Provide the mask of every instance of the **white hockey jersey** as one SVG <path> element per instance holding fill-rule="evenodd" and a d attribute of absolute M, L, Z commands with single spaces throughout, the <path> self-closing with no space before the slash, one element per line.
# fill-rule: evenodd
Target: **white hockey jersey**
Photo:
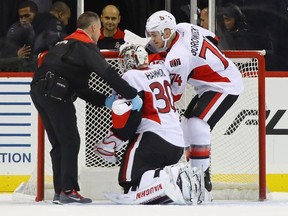
<path fill-rule="evenodd" d="M 142 133 L 147 131 L 151 131 L 155 133 L 160 136 L 167 141 L 176 146 L 184 147 L 183 133 L 181 128 L 179 119 L 179 115 L 175 108 L 171 92 L 170 85 L 171 81 L 170 80 L 169 73 L 163 64 L 158 64 L 154 65 L 150 65 L 148 69 L 142 70 L 130 70 L 124 73 L 122 77 L 124 79 L 132 86 L 139 91 L 144 91 L 143 111 L 141 123 L 138 127 L 137 132 Z"/>
<path fill-rule="evenodd" d="M 212 37 L 214 33 L 195 25 L 187 23 L 181 23 L 177 25 L 177 36 L 172 45 L 165 59 L 165 65 L 169 72 L 172 80 L 172 91 L 174 95 L 179 95 L 184 92 L 186 84 L 188 83 L 193 86 L 197 94 L 200 96 L 205 92 L 212 91 L 235 95 L 240 95 L 244 88 L 242 76 L 238 69 L 231 60 L 224 56 L 221 51 L 206 38 L 210 33 Z"/>

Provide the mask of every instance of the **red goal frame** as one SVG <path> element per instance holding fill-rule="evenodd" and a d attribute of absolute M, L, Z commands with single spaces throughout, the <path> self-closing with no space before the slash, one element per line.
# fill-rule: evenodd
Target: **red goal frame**
<path fill-rule="evenodd" d="M 265 65 L 265 57 L 264 59 L 265 51 L 222 51 L 228 58 L 258 58 L 258 99 L 259 103 L 258 107 L 259 115 L 259 200 L 263 202 L 266 198 L 266 129 L 265 122 L 266 118 L 265 101 L 265 72 L 266 74 Z M 42 201 L 44 198 L 44 157 L 44 145 L 44 128 L 41 122 L 41 120 L 39 117 L 38 126 L 38 151 L 37 155 L 38 159 L 37 168 L 37 190 L 36 201 Z M 118 52 L 106 51 L 102 53 L 105 58 L 118 58 Z M 13 73 L 7 73 L 7 75 L 12 76 Z M 3 73 L 0 75 L 4 75 Z"/>

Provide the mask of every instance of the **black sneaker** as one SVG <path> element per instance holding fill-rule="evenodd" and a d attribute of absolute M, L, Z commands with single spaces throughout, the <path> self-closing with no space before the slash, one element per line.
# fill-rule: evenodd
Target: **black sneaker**
<path fill-rule="evenodd" d="M 73 190 L 72 191 L 71 193 L 67 194 L 63 192 L 60 193 L 59 203 L 60 202 L 62 204 L 76 203 L 85 204 L 90 203 L 93 201 L 89 198 L 86 198 L 80 195 L 77 191 Z"/>
<path fill-rule="evenodd" d="M 208 192 L 211 192 L 212 188 L 212 183 L 211 182 L 209 168 L 207 168 L 205 172 L 203 173 L 205 173 L 204 177 L 205 187 Z"/>
<path fill-rule="evenodd" d="M 60 200 L 60 194 L 55 193 L 53 199 L 52 203 L 53 202 L 55 204 L 61 204 L 59 200 Z"/>

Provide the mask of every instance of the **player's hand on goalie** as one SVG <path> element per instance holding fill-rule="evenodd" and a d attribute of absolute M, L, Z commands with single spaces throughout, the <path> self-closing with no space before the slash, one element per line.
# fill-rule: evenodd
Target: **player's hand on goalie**
<path fill-rule="evenodd" d="M 143 102 L 140 96 L 138 94 L 136 97 L 131 100 L 132 106 L 132 110 L 137 110 L 139 112 L 143 104 Z"/>
<path fill-rule="evenodd" d="M 116 98 L 116 96 L 117 95 L 113 94 L 112 95 L 107 97 L 105 100 L 105 106 L 109 108 L 110 110 L 112 107 L 112 105 Z"/>
<path fill-rule="evenodd" d="M 103 138 L 104 139 L 100 142 L 95 144 L 94 148 L 94 152 L 108 162 L 115 163 L 118 161 L 117 154 L 116 156 L 116 151 L 119 151 L 126 143 L 126 141 L 124 141 L 115 136 L 113 132 L 111 131 L 109 131 L 109 133 L 107 137 Z"/>

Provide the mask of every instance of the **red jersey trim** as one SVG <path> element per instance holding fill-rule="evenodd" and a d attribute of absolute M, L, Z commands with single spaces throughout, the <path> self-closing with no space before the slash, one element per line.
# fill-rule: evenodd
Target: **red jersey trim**
<path fill-rule="evenodd" d="M 216 34 L 214 38 L 219 44 L 220 40 L 218 36 Z"/>
<path fill-rule="evenodd" d="M 201 80 L 207 82 L 230 82 L 230 81 L 227 77 L 223 77 L 221 76 L 216 72 L 208 65 L 203 65 L 194 69 L 193 72 L 190 77 L 191 78 L 198 80 Z"/>
<path fill-rule="evenodd" d="M 124 39 L 125 34 L 122 30 L 121 31 L 118 27 L 117 30 L 113 36 L 113 39 Z M 103 40 L 105 38 L 103 33 L 104 29 L 105 28 L 101 28 L 100 32 L 101 30 L 101 36 L 100 34 L 99 40 Z"/>
<path fill-rule="evenodd" d="M 44 52 L 38 54 L 38 60 L 37 64 L 38 68 L 41 66 L 47 53 L 48 53 L 48 51 L 44 51 Z"/>
<path fill-rule="evenodd" d="M 153 102 L 152 93 L 150 92 L 144 92 L 144 97 L 145 99 L 143 109 L 142 117 L 145 118 L 149 119 L 158 123 L 161 124 L 161 120 L 160 119 L 157 111 L 153 106 Z"/>
<path fill-rule="evenodd" d="M 164 61 L 166 56 L 167 56 L 167 52 L 161 52 L 159 53 L 153 53 L 148 55 L 149 63 L 154 63 L 156 64 L 160 61 Z"/>
<path fill-rule="evenodd" d="M 179 33 L 177 32 L 176 31 L 176 36 L 173 40 L 170 46 L 167 51 L 168 53 L 169 51 L 173 45 L 177 42 L 180 37 Z"/>
<path fill-rule="evenodd" d="M 200 119 L 204 119 L 204 118 L 214 105 L 220 97 L 221 97 L 222 93 L 217 93 L 212 99 L 206 107 L 199 117 Z"/>
<path fill-rule="evenodd" d="M 64 38 L 64 40 L 73 39 L 75 39 L 81 41 L 85 43 L 95 43 L 84 30 L 79 29 L 78 28 L 75 32 L 68 36 Z"/>
<path fill-rule="evenodd" d="M 136 143 L 138 140 L 139 134 L 136 134 L 136 135 L 133 139 L 131 143 L 129 145 L 126 151 L 126 155 L 123 167 L 123 170 L 121 178 L 123 182 L 127 181 L 127 171 L 129 163 L 129 159 L 130 159 L 131 152 L 134 148 Z"/>

